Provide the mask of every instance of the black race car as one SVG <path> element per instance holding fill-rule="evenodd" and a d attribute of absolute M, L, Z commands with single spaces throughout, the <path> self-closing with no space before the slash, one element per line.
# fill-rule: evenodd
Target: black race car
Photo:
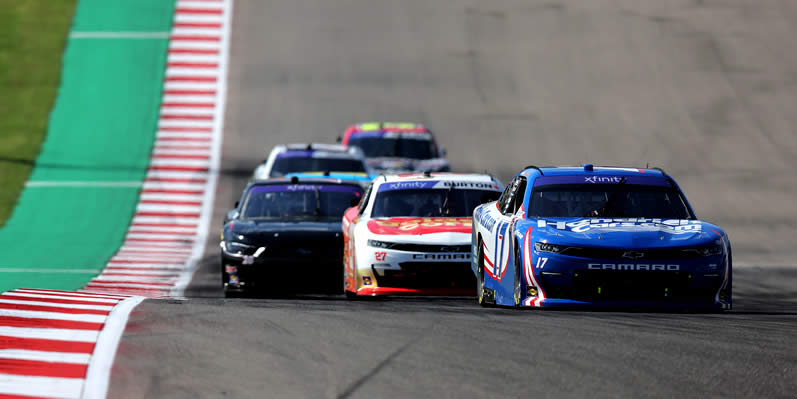
<path fill-rule="evenodd" d="M 235 296 L 255 290 L 267 294 L 293 292 L 312 292 L 339 293 L 343 274 L 342 266 L 343 246 L 341 219 L 345 209 L 358 202 L 362 195 L 362 187 L 356 183 L 330 178 L 303 179 L 294 177 L 262 180 L 249 183 L 243 191 L 241 198 L 227 215 L 222 232 L 221 249 L 221 274 L 225 296 Z"/>

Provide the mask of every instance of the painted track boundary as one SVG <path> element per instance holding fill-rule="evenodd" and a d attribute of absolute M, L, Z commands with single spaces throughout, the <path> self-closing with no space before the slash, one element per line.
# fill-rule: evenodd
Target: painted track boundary
<path fill-rule="evenodd" d="M 226 93 L 226 83 L 232 0 L 177 0 L 170 38 L 160 114 L 149 168 L 142 186 L 136 211 L 122 245 L 109 261 L 102 273 L 86 284 L 85 291 L 157 297 L 182 297 L 204 253 L 206 241 L 209 233 L 220 163 Z"/>

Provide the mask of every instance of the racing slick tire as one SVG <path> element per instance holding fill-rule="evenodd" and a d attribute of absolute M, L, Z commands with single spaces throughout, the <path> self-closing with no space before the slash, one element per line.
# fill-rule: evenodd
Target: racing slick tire
<path fill-rule="evenodd" d="M 514 250 L 514 254 L 515 258 L 514 267 L 515 270 L 514 275 L 514 295 L 513 295 L 515 307 L 520 307 L 522 303 L 522 284 L 520 271 L 519 258 L 519 251 L 516 245 Z"/>
<path fill-rule="evenodd" d="M 343 271 L 343 282 L 342 284 L 344 297 L 348 300 L 353 300 L 357 299 L 358 295 L 354 292 L 347 290 L 346 285 L 346 267 L 344 264 Z"/>

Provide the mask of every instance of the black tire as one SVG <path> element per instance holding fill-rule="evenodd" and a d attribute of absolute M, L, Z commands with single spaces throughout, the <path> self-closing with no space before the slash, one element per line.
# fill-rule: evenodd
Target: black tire
<path fill-rule="evenodd" d="M 342 284 L 344 297 L 348 300 L 353 300 L 357 298 L 358 297 L 356 293 L 347 290 L 346 287 L 346 266 L 344 263 L 343 272 L 343 280 Z"/>
<path fill-rule="evenodd" d="M 515 307 L 520 307 L 522 302 L 522 283 L 520 270 L 521 268 L 522 262 L 518 262 L 519 258 L 519 251 L 517 246 L 514 251 L 515 258 L 514 265 L 515 272 L 514 275 L 514 303 Z"/>
<path fill-rule="evenodd" d="M 221 256 L 220 266 L 221 286 L 221 287 L 224 291 L 225 285 L 228 281 L 228 277 L 225 271 L 224 258 L 225 257 Z"/>
<path fill-rule="evenodd" d="M 482 242 L 478 239 L 477 266 L 476 280 L 477 288 L 477 301 L 480 306 L 484 307 L 488 307 L 489 305 L 485 299 L 484 293 L 485 291 L 484 264 L 484 251 Z"/>

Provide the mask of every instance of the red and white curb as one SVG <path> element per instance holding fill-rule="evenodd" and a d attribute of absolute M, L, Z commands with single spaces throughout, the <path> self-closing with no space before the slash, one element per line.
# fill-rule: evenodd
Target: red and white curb
<path fill-rule="evenodd" d="M 102 398 L 106 395 L 110 369 L 116 349 L 130 312 L 144 297 L 30 289 L 19 289 L 0 294 L 0 398 Z"/>
<path fill-rule="evenodd" d="M 0 295 L 0 398 L 104 398 L 107 393 L 110 372 L 117 347 L 131 310 L 146 297 L 181 297 L 203 254 L 211 217 L 220 157 L 232 0 L 177 0 L 170 42 L 159 123 L 150 164 L 135 213 L 124 242 L 99 276 L 93 279 L 79 292 L 27 289 L 13 290 Z"/>
<path fill-rule="evenodd" d="M 111 259 L 102 273 L 87 284 L 85 291 L 132 294 L 150 297 L 181 297 L 204 251 L 210 221 L 219 165 L 225 95 L 226 67 L 232 2 L 227 0 L 177 0 L 170 40 L 158 128 L 149 166 L 135 214 L 123 245 Z"/>

